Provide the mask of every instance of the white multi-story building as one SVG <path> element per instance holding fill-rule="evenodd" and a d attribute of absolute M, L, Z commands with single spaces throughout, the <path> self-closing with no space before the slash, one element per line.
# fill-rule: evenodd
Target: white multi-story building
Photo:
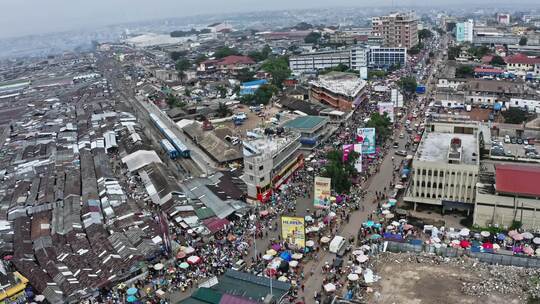
<path fill-rule="evenodd" d="M 289 132 L 281 135 L 258 135 L 261 137 L 251 140 L 243 141 L 244 169 L 243 179 L 247 186 L 247 192 L 248 200 L 252 202 L 266 202 L 271 196 L 273 190 L 280 188 L 297 169 L 303 166 L 304 162 L 303 154 L 299 150 L 301 146 L 299 133 Z"/>
<path fill-rule="evenodd" d="M 405 66 L 407 58 L 407 48 L 390 48 L 375 46 L 359 46 L 346 50 L 337 50 L 300 54 L 289 58 L 289 66 L 292 72 L 297 75 L 308 73 L 315 73 L 318 71 L 338 66 L 340 64 L 348 66 L 351 69 L 360 72 L 368 67 L 389 67 L 393 65 L 398 65 Z"/>
<path fill-rule="evenodd" d="M 408 202 L 414 203 L 415 209 L 418 203 L 443 206 L 443 209 L 465 209 L 470 211 L 474 208 L 475 187 L 479 170 L 480 157 L 479 152 L 479 138 L 481 129 L 477 123 L 470 123 L 464 118 L 460 122 L 456 117 L 443 121 L 443 117 L 439 117 L 437 122 L 432 122 L 428 124 L 420 142 L 412 163 L 412 177 L 404 198 Z"/>

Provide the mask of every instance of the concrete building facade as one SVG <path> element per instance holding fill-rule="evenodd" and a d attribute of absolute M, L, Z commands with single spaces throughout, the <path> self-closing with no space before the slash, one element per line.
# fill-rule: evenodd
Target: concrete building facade
<path fill-rule="evenodd" d="M 461 43 L 462 42 L 471 42 L 473 41 L 474 33 L 474 22 L 471 18 L 468 21 L 462 22 L 456 24 L 456 41 Z"/>
<path fill-rule="evenodd" d="M 479 170 L 479 125 L 465 121 L 446 121 L 440 120 L 428 124 L 413 160 L 411 173 L 412 177 L 404 198 L 408 202 L 414 203 L 415 207 L 418 203 L 443 206 L 443 209 L 464 209 L 471 210 L 475 200 L 475 187 Z"/>
<path fill-rule="evenodd" d="M 418 21 L 414 13 L 394 13 L 386 16 L 374 17 L 372 19 L 373 36 L 378 36 L 383 38 L 383 46 L 388 47 L 402 47 L 411 48 L 418 44 Z"/>
<path fill-rule="evenodd" d="M 274 189 L 278 189 L 297 169 L 303 166 L 303 155 L 298 151 L 301 146 L 299 133 L 289 132 L 282 135 L 263 135 L 259 138 L 243 142 L 244 168 L 244 172 L 243 179 L 247 186 L 247 197 L 249 201 L 265 202 L 269 200 Z"/>
<path fill-rule="evenodd" d="M 319 76 L 318 80 L 310 82 L 310 99 L 325 104 L 329 105 L 340 110 L 352 110 L 357 105 L 361 103 L 365 97 L 365 93 L 366 81 L 351 73 L 340 73 L 336 72 Z"/>

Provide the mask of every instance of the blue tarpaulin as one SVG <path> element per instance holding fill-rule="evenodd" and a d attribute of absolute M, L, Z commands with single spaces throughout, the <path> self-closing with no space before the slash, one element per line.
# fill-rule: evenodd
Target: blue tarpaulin
<path fill-rule="evenodd" d="M 283 260 L 288 262 L 292 260 L 292 258 L 291 254 L 287 251 L 280 253 L 280 256 Z"/>

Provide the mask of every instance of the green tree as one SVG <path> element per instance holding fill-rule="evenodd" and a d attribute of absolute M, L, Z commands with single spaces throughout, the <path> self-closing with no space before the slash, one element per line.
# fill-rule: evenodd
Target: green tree
<path fill-rule="evenodd" d="M 268 58 L 262 65 L 262 70 L 266 71 L 272 75 L 272 83 L 276 88 L 281 88 L 283 84 L 283 81 L 287 79 L 291 75 L 291 71 L 289 68 L 288 58 L 284 56 L 277 56 L 279 57 Z"/>
<path fill-rule="evenodd" d="M 315 44 L 319 42 L 321 38 L 321 33 L 317 32 L 311 32 L 305 37 L 304 42 L 306 43 Z"/>
<path fill-rule="evenodd" d="M 424 40 L 425 39 L 431 38 L 433 35 L 432 31 L 428 29 L 423 29 L 419 31 L 418 32 L 418 37 L 420 42 Z"/>
<path fill-rule="evenodd" d="M 399 87 L 404 91 L 410 93 L 414 93 L 416 89 L 417 85 L 416 79 L 414 77 L 408 76 L 404 76 L 406 77 L 401 77 L 399 81 L 398 82 Z"/>
<path fill-rule="evenodd" d="M 490 49 L 488 47 L 484 46 L 481 46 L 477 47 L 471 47 L 468 49 L 468 53 L 476 58 L 480 59 L 481 58 L 486 55 L 490 52 Z"/>
<path fill-rule="evenodd" d="M 392 124 L 387 114 L 382 115 L 377 112 L 371 113 L 370 119 L 366 125 L 366 127 L 371 128 L 375 128 L 376 132 L 376 140 L 379 142 L 385 142 L 388 138 L 392 132 L 391 128 Z"/>
<path fill-rule="evenodd" d="M 170 53 L 170 55 L 171 59 L 175 62 L 184 57 L 189 53 L 186 51 L 174 51 Z"/>
<path fill-rule="evenodd" d="M 218 104 L 218 108 L 216 112 L 218 116 L 219 117 L 224 118 L 222 117 L 227 117 L 232 114 L 232 111 L 224 104 L 226 103 L 219 102 Z"/>
<path fill-rule="evenodd" d="M 448 48 L 448 59 L 450 60 L 454 60 L 459 57 L 459 56 L 461 52 L 461 47 L 459 46 L 452 46 Z"/>
<path fill-rule="evenodd" d="M 319 75 L 322 75 L 327 74 L 331 72 L 345 72 L 349 70 L 349 68 L 347 65 L 340 63 L 337 66 L 325 69 L 319 72 Z"/>
<path fill-rule="evenodd" d="M 494 56 L 490 62 L 490 64 L 495 65 L 502 66 L 506 65 L 506 63 L 504 59 L 500 56 Z"/>
<path fill-rule="evenodd" d="M 180 72 L 183 72 L 187 70 L 192 66 L 190 61 L 188 59 L 184 58 L 181 58 L 177 60 L 175 64 L 175 69 Z"/>
<path fill-rule="evenodd" d="M 237 50 L 233 48 L 230 48 L 226 46 L 224 46 L 217 49 L 216 50 L 213 56 L 219 59 L 229 56 L 234 55 L 240 55 L 240 52 Z"/>
<path fill-rule="evenodd" d="M 474 75 L 474 70 L 472 66 L 468 65 L 460 65 L 456 68 L 455 73 L 457 78 L 462 78 L 473 77 Z"/>
<path fill-rule="evenodd" d="M 266 60 L 272 52 L 272 49 L 267 45 L 265 45 L 262 50 L 258 51 L 254 51 L 249 53 L 248 56 L 257 62 L 260 62 Z"/>
<path fill-rule="evenodd" d="M 528 117 L 528 113 L 524 110 L 521 109 L 517 107 L 511 107 L 506 111 L 502 112 L 505 122 L 505 123 L 516 124 L 520 124 L 526 121 Z"/>
<path fill-rule="evenodd" d="M 226 98 L 227 94 L 227 90 L 224 86 L 220 85 L 218 86 L 216 87 L 218 88 L 216 88 L 219 94 L 220 98 Z"/>
<path fill-rule="evenodd" d="M 176 96 L 172 94 L 167 94 L 165 98 L 165 99 L 170 108 L 178 107 L 182 108 L 186 106 L 187 105 Z"/>
<path fill-rule="evenodd" d="M 194 62 L 197 64 L 199 64 L 208 59 L 208 57 L 204 54 L 200 54 L 195 58 Z"/>
<path fill-rule="evenodd" d="M 236 75 L 236 79 L 237 79 L 241 82 L 246 82 L 254 80 L 255 72 L 251 71 L 248 69 L 241 69 L 237 71 Z"/>
<path fill-rule="evenodd" d="M 277 93 L 277 89 L 274 85 L 268 84 L 270 85 L 263 85 L 258 88 L 255 92 L 253 100 L 254 104 L 260 104 L 267 105 L 270 100 L 275 93 Z"/>
<path fill-rule="evenodd" d="M 524 36 L 520 38 L 519 44 L 520 46 L 524 46 L 527 45 L 528 40 L 526 36 L 525 38 Z"/>
<path fill-rule="evenodd" d="M 313 25 L 310 24 L 305 22 L 301 22 L 299 23 L 293 27 L 295 29 L 299 31 L 305 31 L 313 28 Z"/>
<path fill-rule="evenodd" d="M 322 176 L 331 178 L 332 189 L 338 193 L 345 193 L 349 191 L 351 186 L 351 177 L 357 176 L 357 172 L 354 166 L 355 160 L 359 157 L 358 153 L 354 152 L 350 153 L 347 161 L 343 163 L 343 152 L 340 150 L 333 150 L 328 152 L 326 158 L 328 161 L 324 168 Z"/>
<path fill-rule="evenodd" d="M 386 72 L 383 70 L 368 70 L 368 79 L 372 80 L 370 79 L 382 78 L 386 76 Z"/>

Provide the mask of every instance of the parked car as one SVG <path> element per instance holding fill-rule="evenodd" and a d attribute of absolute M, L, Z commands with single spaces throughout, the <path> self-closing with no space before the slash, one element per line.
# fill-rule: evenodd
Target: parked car
<path fill-rule="evenodd" d="M 405 156 L 407 155 L 407 151 L 403 150 L 399 150 L 395 151 L 395 154 L 401 156 Z"/>

